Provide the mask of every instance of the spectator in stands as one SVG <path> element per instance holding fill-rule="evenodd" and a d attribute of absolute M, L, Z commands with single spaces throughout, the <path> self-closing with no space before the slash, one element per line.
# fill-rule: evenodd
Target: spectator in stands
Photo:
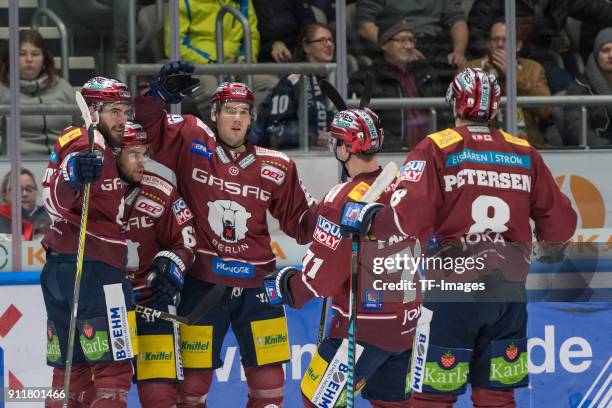
<path fill-rule="evenodd" d="M 375 59 L 372 65 L 356 72 L 349 78 L 349 94 L 354 93 L 358 96 L 362 95 L 366 82 L 366 78 L 368 74 L 374 79 L 374 87 L 372 93 L 372 98 L 391 98 L 433 96 L 443 96 L 439 80 L 434 74 L 431 67 L 423 55 L 416 47 L 415 33 L 406 19 L 394 24 L 389 24 L 390 20 L 385 20 L 380 27 L 379 45 L 382 50 L 382 55 Z M 378 112 L 385 129 L 385 142 L 383 147 L 384 151 L 394 151 L 411 149 L 431 131 L 431 126 L 428 111 L 424 109 L 411 109 L 409 110 L 382 110 Z"/>
<path fill-rule="evenodd" d="M 480 68 L 491 73 L 498 78 L 502 91 L 502 95 L 506 95 L 506 87 L 505 78 L 507 69 L 506 56 L 506 24 L 502 21 L 497 21 L 490 28 L 488 39 L 488 48 L 486 53 L 483 57 L 470 61 L 463 67 Z M 517 57 L 517 95 L 522 96 L 551 96 L 547 82 L 544 69 L 539 63 L 532 59 Z M 543 135 L 540 125 L 549 121 L 552 109 L 548 107 L 526 109 L 518 108 L 518 135 L 526 139 L 537 148 L 550 147 Z M 517 55 L 522 50 L 524 43 L 520 38 L 516 41 Z"/>
<path fill-rule="evenodd" d="M 384 25 L 388 27 L 402 19 L 411 27 L 418 42 L 420 49 L 431 64 L 437 67 L 446 68 L 457 68 L 466 62 L 465 53 L 467 47 L 469 34 L 460 0 L 358 0 L 356 14 L 359 35 L 374 44 L 379 43 L 379 28 Z"/>
<path fill-rule="evenodd" d="M 249 136 L 249 140 L 254 144 L 282 149 L 299 147 L 300 143 L 299 110 L 299 102 L 300 78 L 305 78 L 308 104 L 308 141 L 310 145 L 323 147 L 327 146 L 328 138 L 327 127 L 333 117 L 332 113 L 328 111 L 325 97 L 321 92 L 318 83 L 321 77 L 313 74 L 291 74 L 282 78 L 277 85 L 261 104 L 258 110 L 258 116 L 254 126 Z M 296 62 L 328 63 L 333 61 L 335 47 L 333 34 L 327 26 L 319 23 L 315 23 L 304 26 L 298 37 L 298 44 L 293 54 Z"/>
<path fill-rule="evenodd" d="M 69 83 L 58 75 L 53 58 L 42 37 L 36 30 L 20 30 L 19 34 L 20 50 L 19 62 L 20 66 L 20 104 L 28 105 L 75 104 L 75 92 Z M 42 115 L 21 115 L 21 151 L 23 155 L 43 155 L 48 156 L 60 132 L 72 122 L 72 115 Z M 9 85 L 9 58 L 7 49 L 0 66 L 0 104 L 10 104 Z"/>
<path fill-rule="evenodd" d="M 24 239 L 29 240 L 42 238 L 52 222 L 44 208 L 44 206 L 37 206 L 37 195 L 38 187 L 33 173 L 29 170 L 25 168 L 21 168 L 21 176 L 20 180 L 21 186 L 22 223 Z M 11 188 L 10 184 L 11 170 L 4 177 L 0 185 L 0 195 L 4 203 L 0 208 L 0 236 L 4 236 L 4 234 L 11 234 Z"/>
<path fill-rule="evenodd" d="M 612 26 L 600 31 L 595 40 L 592 54 L 588 57 L 584 75 L 577 76 L 574 83 L 569 85 L 567 95 L 612 95 Z M 612 145 L 612 107 L 609 105 L 589 107 L 587 121 L 587 144 L 591 146 Z M 564 108 L 565 132 L 561 132 L 566 145 L 578 145 L 581 137 L 582 117 L 580 108 Z"/>
<path fill-rule="evenodd" d="M 294 61 L 293 51 L 296 47 L 298 43 L 298 36 L 301 29 L 305 26 L 316 22 L 315 17 L 309 5 L 309 2 L 304 0 L 252 0 L 257 16 L 258 21 L 265 22 L 265 24 L 259 24 L 259 30 L 261 38 L 261 50 L 259 56 L 259 62 L 289 62 Z"/>
<path fill-rule="evenodd" d="M 215 63 L 219 61 L 216 51 L 216 18 L 222 7 L 227 6 L 237 9 L 246 17 L 249 23 L 252 43 L 252 60 L 256 62 L 260 49 L 260 36 L 257 26 L 257 16 L 251 0 L 200 0 L 191 2 L 180 2 L 180 59 L 197 64 Z M 238 20 L 229 13 L 224 16 L 223 23 L 224 52 L 223 63 L 238 63 L 247 61 L 245 44 L 242 27 Z M 193 97 L 197 105 L 199 113 L 202 118 L 210 118 L 210 98 L 217 86 L 217 78 L 213 76 L 200 76 L 200 87 L 194 92 Z M 258 92 L 269 91 L 277 84 L 278 78 L 272 75 L 253 75 L 253 88 Z M 165 55 L 170 56 L 169 16 L 165 24 Z M 236 80 L 244 81 L 243 77 Z"/>

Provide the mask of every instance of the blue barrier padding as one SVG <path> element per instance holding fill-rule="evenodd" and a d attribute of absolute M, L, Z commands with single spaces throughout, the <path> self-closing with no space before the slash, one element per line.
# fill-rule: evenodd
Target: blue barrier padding
<path fill-rule="evenodd" d="M 36 271 L 37 272 L 4 272 L 0 273 L 0 286 L 23 285 L 36 285 L 40 284 L 40 272 Z"/>

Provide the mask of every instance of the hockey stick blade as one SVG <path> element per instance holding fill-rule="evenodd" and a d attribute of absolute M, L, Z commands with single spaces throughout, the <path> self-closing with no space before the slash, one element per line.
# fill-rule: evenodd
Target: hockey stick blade
<path fill-rule="evenodd" d="M 154 321 L 158 319 L 179 323 L 185 325 L 191 325 L 199 321 L 207 314 L 222 300 L 226 292 L 226 286 L 217 283 L 195 307 L 188 315 L 184 316 L 176 315 L 145 306 L 140 304 L 135 306 L 135 311 L 141 315 L 146 321 Z"/>
<path fill-rule="evenodd" d="M 330 99 L 338 111 L 347 110 L 347 104 L 334 86 L 327 80 L 324 79 L 319 82 L 319 86 L 322 92 L 326 97 Z"/>
<path fill-rule="evenodd" d="M 370 72 L 366 72 L 365 84 L 362 95 L 360 99 L 359 105 L 359 109 L 362 109 L 368 105 L 369 105 L 374 85 L 374 80 Z"/>
<path fill-rule="evenodd" d="M 76 90 L 75 95 L 75 99 L 78 107 L 81 113 L 83 119 L 85 123 L 85 126 L 88 132 L 88 138 L 90 149 L 90 151 L 93 151 L 94 143 L 94 129 L 91 114 L 85 100 L 80 92 Z"/>
<path fill-rule="evenodd" d="M 363 202 L 370 203 L 376 201 L 380 196 L 394 180 L 398 172 L 398 168 L 395 162 L 389 162 L 383 169 L 371 186 L 364 195 L 362 199 Z"/>

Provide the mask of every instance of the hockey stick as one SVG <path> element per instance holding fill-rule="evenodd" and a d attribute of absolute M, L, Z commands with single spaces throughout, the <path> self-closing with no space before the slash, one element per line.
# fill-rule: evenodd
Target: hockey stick
<path fill-rule="evenodd" d="M 227 292 L 227 287 L 221 284 L 216 284 L 211 289 L 200 301 L 190 313 L 184 316 L 176 315 L 155 309 L 142 305 L 136 305 L 134 310 L 138 313 L 146 320 L 151 322 L 157 319 L 165 320 L 170 322 L 174 322 L 185 325 L 191 325 L 199 321 L 213 309 L 223 298 Z"/>
<path fill-rule="evenodd" d="M 68 344 L 63 388 L 64 390 L 63 407 L 67 408 L 69 400 L 69 391 L 76 330 L 76 324 L 80 292 L 80 288 L 83 266 L 84 254 L 90 197 L 91 183 L 86 183 L 84 190 L 83 204 L 80 225 L 77 259 L 73 297 L 70 319 Z M 81 93 L 77 91 L 75 94 L 75 98 L 88 132 L 89 151 L 93 153 L 94 147 L 94 128 L 88 107 Z"/>
<path fill-rule="evenodd" d="M 349 316 L 347 364 L 349 368 L 346 385 L 347 395 L 347 408 L 351 408 L 354 406 L 355 390 L 355 366 L 356 344 L 356 329 L 358 277 L 359 256 L 360 248 L 360 237 L 355 234 L 352 236 L 351 259 L 351 271 L 349 301 L 350 309 Z M 382 171 L 362 198 L 362 201 L 369 203 L 376 201 L 378 198 L 394 180 L 397 174 L 398 168 L 394 162 L 389 162 Z"/>

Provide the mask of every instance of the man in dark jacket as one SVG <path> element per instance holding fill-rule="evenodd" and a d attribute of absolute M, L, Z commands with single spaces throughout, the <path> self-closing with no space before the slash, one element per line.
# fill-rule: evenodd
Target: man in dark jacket
<path fill-rule="evenodd" d="M 420 51 L 416 49 L 416 42 L 414 33 L 405 19 L 395 24 L 389 26 L 381 25 L 379 44 L 382 50 L 382 57 L 374 61 L 373 65 L 355 72 L 349 80 L 349 93 L 362 94 L 368 74 L 372 76 L 374 83 L 372 98 L 390 98 L 436 96 L 442 95 L 438 79 L 434 75 L 430 66 Z M 388 110 L 380 111 L 380 117 L 385 126 L 385 142 L 384 151 L 394 151 L 411 149 L 430 131 L 431 127 L 427 109 L 412 109 L 410 110 Z"/>
<path fill-rule="evenodd" d="M 594 43 L 593 53 L 588 58 L 584 75 L 577 76 L 575 80 L 568 88 L 567 95 L 612 95 L 612 26 L 599 32 Z M 612 106 L 594 106 L 588 108 L 587 127 L 587 144 L 591 146 L 612 145 Z M 566 145 L 577 145 L 581 139 L 582 119 L 581 109 L 578 107 L 564 108 L 565 130 L 562 134 Z"/>

